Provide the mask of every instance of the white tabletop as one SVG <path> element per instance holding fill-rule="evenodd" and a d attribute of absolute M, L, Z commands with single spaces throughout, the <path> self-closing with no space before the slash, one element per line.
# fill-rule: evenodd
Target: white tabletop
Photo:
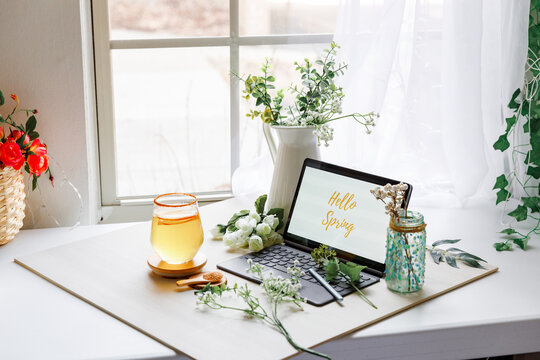
<path fill-rule="evenodd" d="M 533 238 L 527 251 L 516 249 L 510 252 L 497 253 L 491 244 L 499 239 L 497 233 L 501 228 L 499 214 L 491 205 L 472 209 L 421 209 L 428 224 L 428 243 L 445 238 L 463 238 L 460 247 L 482 257 L 500 268 L 498 273 L 428 302 L 354 334 L 333 341 L 317 348 L 337 359 L 363 358 L 378 359 L 452 359 L 535 352 L 540 351 L 540 251 L 540 238 Z M 133 224 L 82 226 L 74 229 L 62 228 L 23 231 L 10 243 L 0 248 L 0 359 L 120 359 L 172 357 L 174 352 L 108 315 L 67 293 L 14 263 L 12 258 L 25 254 L 110 232 Z M 203 220 L 206 206 L 200 211 Z M 224 222 L 231 214 L 224 214 Z M 207 229 L 213 224 L 205 224 Z"/>

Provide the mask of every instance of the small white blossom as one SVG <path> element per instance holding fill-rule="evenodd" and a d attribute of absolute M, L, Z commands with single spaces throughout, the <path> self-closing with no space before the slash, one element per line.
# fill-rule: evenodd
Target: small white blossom
<path fill-rule="evenodd" d="M 219 229 L 219 228 L 220 227 L 216 226 L 212 228 L 211 228 L 210 232 L 212 236 L 213 239 L 215 239 L 219 240 L 223 238 L 223 235 Z"/>

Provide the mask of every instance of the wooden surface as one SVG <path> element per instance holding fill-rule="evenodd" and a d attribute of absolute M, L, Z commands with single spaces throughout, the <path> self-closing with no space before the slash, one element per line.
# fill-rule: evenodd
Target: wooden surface
<path fill-rule="evenodd" d="M 218 311 L 196 306 L 196 297 L 190 292 L 176 292 L 176 281 L 155 276 L 145 263 L 152 250 L 149 241 L 150 223 L 141 224 L 104 235 L 17 258 L 17 263 L 35 272 L 46 279 L 135 328 L 176 351 L 198 359 L 230 358 L 241 359 L 253 358 L 254 353 L 261 359 L 285 358 L 296 352 L 278 332 L 257 320 L 247 319 L 241 314 L 230 311 Z M 449 267 L 445 264 L 435 265 L 428 256 L 425 288 L 419 292 L 407 295 L 398 295 L 387 290 L 384 281 L 365 289 L 365 293 L 380 309 L 373 309 L 355 294 L 346 296 L 342 307 L 335 303 L 319 308 L 306 304 L 302 312 L 283 305 L 280 311 L 284 324 L 296 341 L 301 345 L 311 347 L 362 328 L 437 296 L 497 271 L 493 266 L 486 270 L 474 269 L 463 266 L 458 270 Z M 217 262 L 239 254 L 228 250 L 221 242 L 211 240 L 207 237 L 201 249 L 209 258 L 205 271 L 213 270 Z M 213 206 L 205 211 L 201 208 L 203 222 L 208 219 L 228 218 L 231 207 L 240 209 L 248 206 L 240 200 L 234 199 L 220 206 Z M 213 347 L 206 346 L 209 338 L 219 339 L 219 346 Z M 228 274 L 229 284 L 245 281 Z M 255 294 L 260 294 L 258 286 L 250 282 Z"/>

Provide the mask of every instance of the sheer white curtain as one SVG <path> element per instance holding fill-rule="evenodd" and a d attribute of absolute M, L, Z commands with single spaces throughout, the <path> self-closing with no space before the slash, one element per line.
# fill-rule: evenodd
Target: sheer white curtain
<path fill-rule="evenodd" d="M 491 146 L 503 130 L 505 108 L 514 90 L 522 85 L 527 51 L 527 37 L 529 0 L 415 0 L 404 1 L 349 0 L 342 2 L 334 40 L 341 46 L 341 59 L 350 65 L 343 82 L 346 97 L 343 108 L 345 113 L 356 112 L 379 111 L 381 116 L 372 134 L 368 135 L 352 121 L 335 122 L 335 140 L 323 152 L 323 159 L 361 170 L 408 181 L 415 185 L 415 198 L 418 203 L 457 206 L 490 196 L 495 177 L 504 171 L 504 160 L 499 152 L 495 152 Z"/>

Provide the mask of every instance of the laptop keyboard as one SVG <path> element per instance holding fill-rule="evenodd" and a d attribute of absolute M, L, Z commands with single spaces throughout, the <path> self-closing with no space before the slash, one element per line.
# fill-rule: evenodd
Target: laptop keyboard
<path fill-rule="evenodd" d="M 311 276 L 307 269 L 312 268 L 325 279 L 325 273 L 323 268 L 316 265 L 309 253 L 303 252 L 287 246 L 281 245 L 275 245 L 256 253 L 252 253 L 242 256 L 247 259 L 251 259 L 255 262 L 260 264 L 267 268 L 279 270 L 286 273 L 288 267 L 292 267 L 295 259 L 299 261 L 298 267 L 302 269 L 305 274 L 300 278 L 315 284 L 319 284 L 317 280 Z M 339 292 L 350 293 L 351 287 L 347 280 L 341 277 L 337 277 L 330 285 Z M 370 279 L 370 278 L 361 274 L 360 284 Z"/>

